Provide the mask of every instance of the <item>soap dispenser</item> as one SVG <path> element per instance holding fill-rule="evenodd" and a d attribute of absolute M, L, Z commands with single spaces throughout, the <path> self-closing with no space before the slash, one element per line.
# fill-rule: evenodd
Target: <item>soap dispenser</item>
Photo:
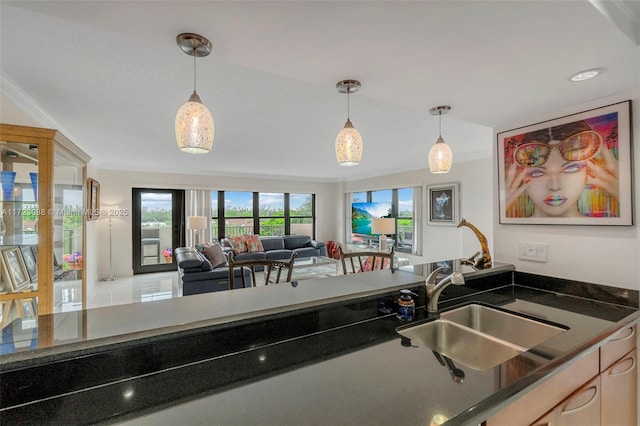
<path fill-rule="evenodd" d="M 417 294 L 405 289 L 400 291 L 401 295 L 398 301 L 398 310 L 396 315 L 399 320 L 406 321 L 413 321 L 415 314 L 415 303 L 412 297 L 412 295 L 417 297 Z"/>

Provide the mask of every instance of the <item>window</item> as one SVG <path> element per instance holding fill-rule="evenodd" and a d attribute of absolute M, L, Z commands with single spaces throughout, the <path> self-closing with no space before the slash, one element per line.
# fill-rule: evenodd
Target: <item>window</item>
<path fill-rule="evenodd" d="M 253 200 L 253 192 L 223 192 L 224 205 L 223 209 L 224 215 L 224 226 L 223 235 L 227 237 L 231 237 L 254 233 Z"/>
<path fill-rule="evenodd" d="M 215 241 L 223 237 L 229 237 L 247 234 L 258 234 L 264 236 L 294 234 L 304 234 L 315 238 L 315 194 L 300 194 L 257 192 L 243 192 L 211 191 L 212 237 Z M 223 204 L 219 200 L 224 200 Z"/>
<path fill-rule="evenodd" d="M 289 194 L 289 201 L 290 234 L 300 234 L 314 236 L 314 216 L 315 207 L 314 202 L 315 198 L 313 194 Z"/>
<path fill-rule="evenodd" d="M 258 193 L 259 205 L 259 234 L 263 236 L 284 235 L 285 231 L 285 222 L 284 215 L 285 212 L 284 193 Z"/>
<path fill-rule="evenodd" d="M 397 190 L 398 197 L 397 208 L 397 240 L 396 245 L 400 251 L 407 249 L 410 253 L 412 251 L 415 231 L 414 230 L 414 192 L 413 188 L 403 188 Z"/>
<path fill-rule="evenodd" d="M 219 191 L 211 191 L 211 213 L 212 217 L 211 224 L 211 241 L 219 241 L 218 229 L 219 223 L 219 210 L 218 197 Z"/>
<path fill-rule="evenodd" d="M 395 189 L 351 193 L 351 228 L 350 239 L 351 243 L 368 246 L 377 244 L 377 235 L 371 231 L 371 218 L 396 218 L 396 234 L 387 236 L 393 238 L 396 250 L 412 253 L 417 253 L 417 248 L 415 244 L 416 226 L 416 209 L 418 205 L 416 198 L 421 193 L 419 188 L 401 188 Z"/>

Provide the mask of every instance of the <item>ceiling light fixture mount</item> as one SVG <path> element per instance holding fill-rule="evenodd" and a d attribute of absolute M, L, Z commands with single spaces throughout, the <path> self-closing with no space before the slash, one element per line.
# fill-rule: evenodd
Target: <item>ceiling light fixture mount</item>
<path fill-rule="evenodd" d="M 595 69 L 590 69 L 578 72 L 570 77 L 570 81 L 575 82 L 585 81 L 586 80 L 591 79 L 599 75 L 603 70 L 599 68 L 593 68 Z"/>
<path fill-rule="evenodd" d="M 451 110 L 451 106 L 436 106 L 429 110 L 430 114 L 439 116 L 439 136 L 436 142 L 429 151 L 429 168 L 431 173 L 438 174 L 447 173 L 450 171 L 452 163 L 452 152 L 449 146 L 445 142 L 441 135 L 441 116 L 447 113 Z"/>
<path fill-rule="evenodd" d="M 212 49 L 211 41 L 202 36 L 191 33 L 184 33 L 177 36 L 176 40 L 178 45 L 183 52 L 194 57 L 194 87 L 193 92 L 188 101 L 180 107 L 176 115 L 175 126 L 176 138 L 179 149 L 185 152 L 195 154 L 201 154 L 210 152 L 213 142 L 215 131 L 215 127 L 213 118 L 210 112 L 202 102 L 196 91 L 196 58 L 209 55 Z"/>
<path fill-rule="evenodd" d="M 359 164 L 361 160 L 363 149 L 362 137 L 350 120 L 350 112 L 349 95 L 359 90 L 361 86 L 360 82 L 356 80 L 341 80 L 336 85 L 338 92 L 347 94 L 348 104 L 348 117 L 343 129 L 339 133 L 336 138 L 335 147 L 336 156 L 338 164 L 342 166 L 354 166 Z"/>

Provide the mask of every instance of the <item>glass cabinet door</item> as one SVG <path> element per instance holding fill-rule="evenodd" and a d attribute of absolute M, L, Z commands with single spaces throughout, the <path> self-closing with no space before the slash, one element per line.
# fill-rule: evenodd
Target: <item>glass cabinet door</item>
<path fill-rule="evenodd" d="M 4 141 L 0 145 L 0 198 L 1 202 L 0 217 L 0 294 L 7 295 L 11 298 L 0 301 L 0 320 L 3 327 L 16 317 L 25 319 L 34 318 L 37 312 L 39 283 L 38 270 L 38 232 L 39 220 L 45 213 L 39 204 L 38 193 L 39 165 L 39 144 Z M 30 333 L 33 327 L 27 327 L 26 332 Z M 29 322 L 25 321 L 24 326 L 28 326 Z"/>
<path fill-rule="evenodd" d="M 61 312 L 82 309 L 84 297 L 83 279 L 84 233 L 84 193 L 83 189 L 84 177 L 84 165 L 63 149 L 56 147 L 54 151 L 53 184 L 53 249 L 54 265 L 53 308 L 54 312 Z"/>

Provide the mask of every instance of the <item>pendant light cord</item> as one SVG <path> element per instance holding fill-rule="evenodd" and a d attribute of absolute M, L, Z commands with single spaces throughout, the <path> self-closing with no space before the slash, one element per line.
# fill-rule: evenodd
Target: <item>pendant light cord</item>
<path fill-rule="evenodd" d="M 351 85 L 349 85 L 347 86 L 348 104 L 348 120 L 350 120 L 350 99 Z"/>
<path fill-rule="evenodd" d="M 441 139 L 441 118 L 442 112 L 439 108 L 439 136 Z"/>
<path fill-rule="evenodd" d="M 195 41 L 193 47 L 194 66 L 194 94 L 196 91 L 196 48 Z"/>

